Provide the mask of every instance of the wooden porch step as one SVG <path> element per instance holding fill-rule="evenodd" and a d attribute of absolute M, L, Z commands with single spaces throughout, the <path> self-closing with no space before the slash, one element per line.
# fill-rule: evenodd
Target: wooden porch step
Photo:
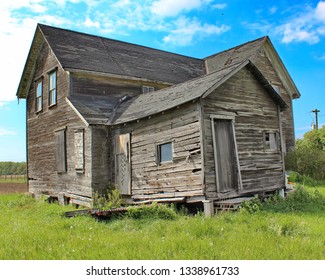
<path fill-rule="evenodd" d="M 217 201 L 214 202 L 215 209 L 218 211 L 222 211 L 237 210 L 242 203 L 246 201 L 249 201 L 255 198 L 256 197 L 252 196 L 250 197 L 240 197 L 228 199 L 225 199 Z"/>

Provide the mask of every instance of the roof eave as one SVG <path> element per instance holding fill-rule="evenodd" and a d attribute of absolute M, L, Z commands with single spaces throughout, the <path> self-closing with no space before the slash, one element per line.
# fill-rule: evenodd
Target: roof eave
<path fill-rule="evenodd" d="M 79 69 L 68 67 L 63 67 L 64 70 L 73 74 L 78 74 L 94 76 L 106 77 L 110 78 L 119 79 L 124 79 L 136 81 L 140 81 L 153 83 L 162 84 L 168 86 L 174 85 L 173 83 L 165 82 L 164 81 L 152 80 L 145 78 L 129 76 L 115 74 L 111 73 L 101 72 L 89 70 Z"/>
<path fill-rule="evenodd" d="M 25 64 L 21 77 L 16 94 L 17 98 L 19 99 L 23 99 L 27 98 L 28 93 L 30 86 L 32 82 L 32 77 L 34 73 L 35 69 L 36 61 L 42 46 L 44 42 L 45 42 L 41 32 L 39 26 L 37 26 L 34 35 L 28 55 Z"/>
<path fill-rule="evenodd" d="M 246 66 L 249 70 L 256 78 L 260 83 L 267 91 L 273 100 L 280 106 L 281 110 L 282 111 L 289 107 L 285 101 L 283 99 L 275 90 L 273 87 L 264 76 L 256 66 L 250 61 L 249 62 Z"/>
<path fill-rule="evenodd" d="M 281 73 L 278 73 L 279 77 L 289 93 L 291 95 L 292 99 L 296 99 L 300 98 L 301 95 L 291 76 L 290 75 L 283 62 L 276 50 L 269 37 L 267 37 L 265 41 L 265 45 L 266 44 L 270 47 L 271 51 L 269 53 L 268 49 L 264 48 L 265 51 L 272 64 L 277 63 L 279 67 L 275 67 L 275 69 L 279 69 L 282 73 L 284 75 L 283 79 Z"/>

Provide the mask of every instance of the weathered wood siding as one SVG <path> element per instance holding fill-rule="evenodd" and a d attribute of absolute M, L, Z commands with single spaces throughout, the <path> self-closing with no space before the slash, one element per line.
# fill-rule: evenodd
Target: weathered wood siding
<path fill-rule="evenodd" d="M 42 194 L 57 195 L 62 192 L 67 192 L 78 195 L 91 197 L 92 193 L 91 188 L 91 162 L 90 158 L 91 144 L 91 135 L 90 131 L 71 108 L 68 104 L 65 99 L 68 93 L 68 75 L 62 69 L 47 44 L 44 44 L 37 62 L 34 77 L 35 80 L 43 77 L 43 111 L 36 113 L 35 110 L 36 83 L 32 83 L 27 99 L 27 129 L 28 159 L 28 176 L 29 192 L 37 194 Z M 66 154 L 67 158 L 66 167 L 66 172 L 62 173 L 58 173 L 56 169 L 56 158 L 55 133 L 61 129 L 66 129 Z M 82 173 L 76 171 L 74 153 L 75 155 L 74 135 L 75 129 L 84 129 L 84 169 Z M 48 72 L 57 68 L 57 105 L 48 108 Z"/>
<path fill-rule="evenodd" d="M 219 70 L 224 66 L 229 66 L 233 63 L 238 63 L 248 58 L 252 61 L 269 82 L 271 84 L 279 87 L 282 99 L 286 102 L 289 107 L 288 109 L 281 113 L 282 117 L 282 124 L 284 137 L 283 138 L 287 152 L 288 151 L 294 148 L 295 144 L 294 125 L 292 102 L 292 98 L 282 82 L 286 80 L 286 76 L 279 76 L 284 74 L 282 70 L 277 57 L 274 51 L 268 43 L 263 43 L 262 47 L 260 39 L 252 42 L 235 48 L 228 51 L 217 54 L 208 58 L 206 61 L 210 73 L 219 69 Z M 279 69 L 278 70 L 272 65 L 278 65 Z M 272 64 L 270 60 L 270 59 L 272 59 Z"/>
<path fill-rule="evenodd" d="M 144 119 L 137 123 L 131 123 L 114 131 L 115 135 L 126 133 L 131 133 L 131 143 L 132 197 L 135 200 L 140 200 L 165 198 L 202 196 L 204 193 L 202 181 L 202 166 L 200 140 L 199 117 L 198 103 L 191 103 L 150 118 Z M 157 164 L 157 145 L 162 144 L 168 142 L 173 142 L 173 163 Z"/>
<path fill-rule="evenodd" d="M 277 106 L 264 89 L 247 68 L 245 67 L 203 100 L 204 124 L 204 144 L 205 180 L 207 197 L 211 199 L 223 196 L 221 194 L 217 194 L 216 185 L 215 169 L 212 132 L 210 115 L 216 115 L 233 116 L 235 119 L 235 133 L 243 188 L 242 192 L 265 191 L 278 188 L 284 185 L 282 162 L 281 151 L 268 151 L 264 150 L 263 132 L 272 131 L 279 132 L 279 123 Z M 233 196 L 238 195 L 235 193 L 229 193 L 225 196 Z"/>
<path fill-rule="evenodd" d="M 293 113 L 292 99 L 290 95 L 282 83 L 278 74 L 275 70 L 265 52 L 261 51 L 256 57 L 254 62 L 256 66 L 262 73 L 269 82 L 271 84 L 278 87 L 280 91 L 280 95 L 287 104 L 288 108 L 281 113 L 282 127 L 283 132 L 284 136 L 284 140 L 286 151 L 292 150 L 294 148 L 295 144 L 294 126 Z"/>

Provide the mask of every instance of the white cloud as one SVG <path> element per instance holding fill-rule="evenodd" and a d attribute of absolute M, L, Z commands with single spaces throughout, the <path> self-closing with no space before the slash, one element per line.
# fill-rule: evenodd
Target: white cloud
<path fill-rule="evenodd" d="M 178 45 L 182 46 L 189 45 L 193 43 L 194 38 L 199 37 L 204 37 L 210 35 L 219 35 L 228 31 L 231 27 L 224 25 L 220 25 L 220 26 L 208 24 L 203 24 L 196 19 L 192 20 L 184 17 L 182 17 L 176 21 L 176 28 L 170 32 L 170 34 L 164 37 L 163 42 L 169 44 L 174 45 Z"/>
<path fill-rule="evenodd" d="M 84 23 L 85 26 L 87 27 L 91 27 L 100 28 L 100 23 L 97 21 L 93 21 L 88 17 L 87 17 Z"/>
<path fill-rule="evenodd" d="M 323 21 L 325 21 L 325 2 L 321 1 L 320 1 L 317 6 L 315 12 L 315 16 L 318 20 Z"/>
<path fill-rule="evenodd" d="M 173 17 L 178 15 L 184 11 L 190 11 L 194 9 L 197 9 L 206 4 L 212 1 L 210 0 L 160 0 L 153 2 L 151 8 L 151 12 L 156 15 L 163 17 Z"/>
<path fill-rule="evenodd" d="M 0 127 L 0 136 L 11 135 L 15 135 L 18 134 L 14 131 L 3 128 Z"/>
<path fill-rule="evenodd" d="M 320 0 L 315 8 L 308 5 L 298 5 L 282 11 L 282 15 L 280 19 L 270 18 L 265 17 L 259 22 L 248 23 L 244 22 L 244 26 L 251 30 L 260 32 L 264 34 L 267 33 L 275 37 L 281 37 L 281 41 L 286 44 L 304 42 L 312 45 L 320 42 L 322 36 L 325 36 L 325 29 L 324 25 L 325 17 L 325 2 Z M 268 12 L 270 16 L 278 11 L 278 8 L 275 6 L 270 8 Z"/>
<path fill-rule="evenodd" d="M 309 44 L 313 44 L 318 43 L 320 39 L 319 38 L 318 34 L 313 30 L 309 29 L 305 29 L 304 27 L 299 24 L 295 22 L 291 22 L 284 25 L 279 28 L 279 29 L 283 35 L 282 43 L 301 42 L 306 42 Z"/>
<path fill-rule="evenodd" d="M 212 7 L 212 8 L 221 10 L 226 8 L 227 6 L 227 4 L 225 3 L 221 3 L 223 4 L 214 4 Z"/>

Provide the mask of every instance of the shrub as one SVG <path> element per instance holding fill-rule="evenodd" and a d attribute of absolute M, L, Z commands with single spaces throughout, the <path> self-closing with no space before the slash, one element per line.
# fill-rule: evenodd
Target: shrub
<path fill-rule="evenodd" d="M 154 203 L 150 205 L 145 205 L 130 207 L 128 209 L 127 216 L 134 219 L 159 219 L 172 220 L 176 219 L 177 215 L 175 209 L 165 204 L 159 205 L 156 203 Z"/>
<path fill-rule="evenodd" d="M 325 198 L 320 192 L 316 190 L 313 192 L 309 192 L 304 188 L 302 186 L 298 186 L 293 192 L 289 193 L 285 199 L 281 199 L 274 196 L 266 200 L 262 206 L 262 210 L 269 210 L 277 212 L 291 212 L 295 211 L 302 212 L 321 212 L 325 210 Z"/>
<path fill-rule="evenodd" d="M 260 200 L 257 198 L 255 198 L 249 201 L 244 201 L 240 206 L 241 211 L 246 211 L 252 214 L 260 212 L 261 208 L 262 205 Z"/>
<path fill-rule="evenodd" d="M 108 189 L 106 195 L 101 195 L 97 192 L 95 193 L 93 201 L 93 207 L 96 208 L 103 210 L 107 210 L 113 208 L 117 208 L 121 206 L 122 202 L 122 198 L 118 190 L 114 189 Z"/>
<path fill-rule="evenodd" d="M 287 170 L 291 170 L 310 177 L 317 180 L 325 180 L 325 125 L 321 129 L 308 132 L 305 134 L 303 139 L 297 140 L 296 145 L 296 149 L 288 153 L 285 160 L 286 168 Z"/>

